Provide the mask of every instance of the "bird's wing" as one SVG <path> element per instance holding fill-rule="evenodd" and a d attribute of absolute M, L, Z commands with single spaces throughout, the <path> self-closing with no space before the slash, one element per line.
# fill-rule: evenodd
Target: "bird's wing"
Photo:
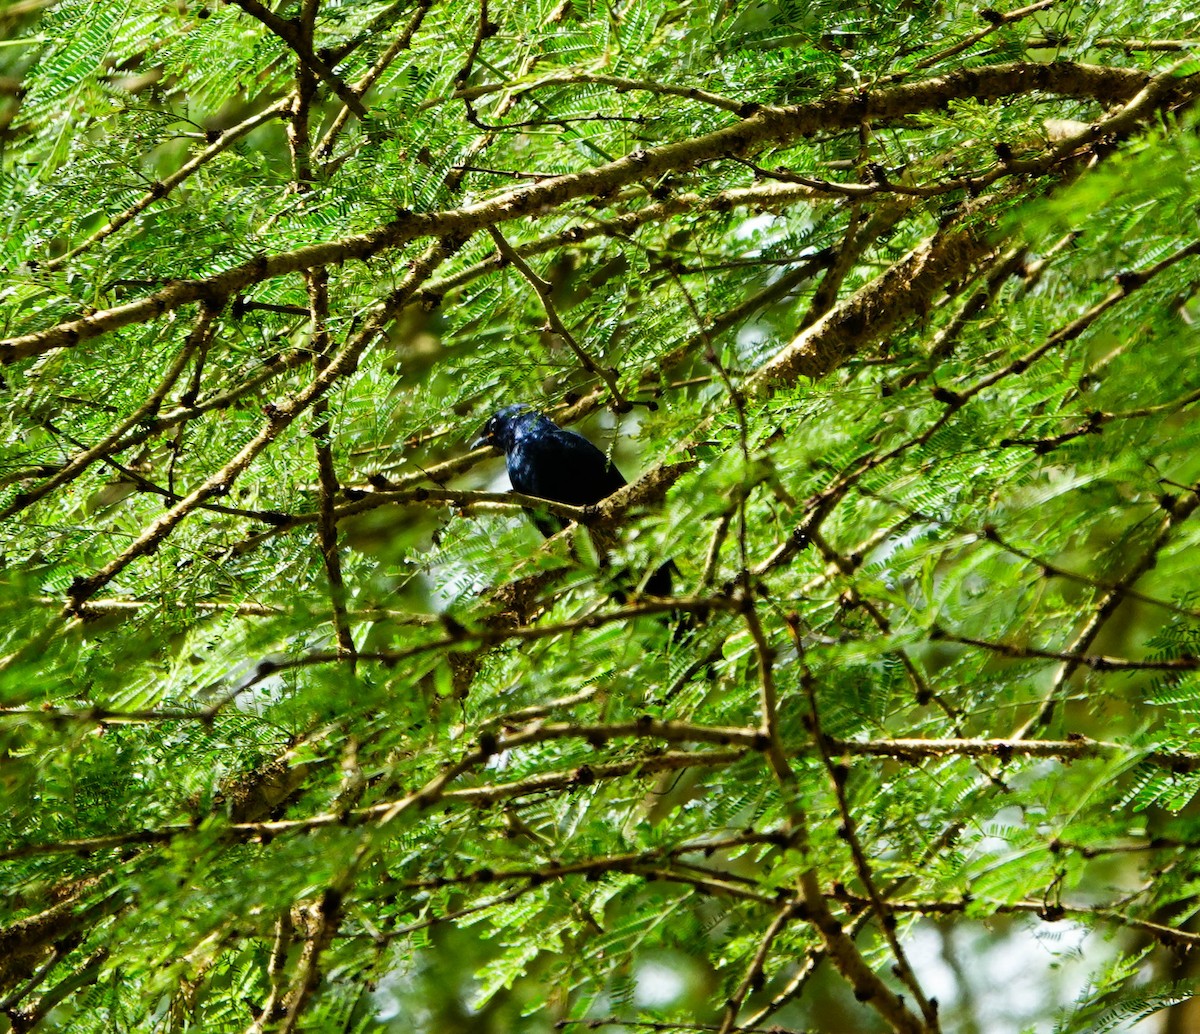
<path fill-rule="evenodd" d="M 559 502 L 580 506 L 598 502 L 626 484 L 626 480 L 601 451 L 583 436 L 569 430 L 555 428 L 524 437 L 516 443 L 508 458 L 509 475 L 514 488 L 518 491 Z"/>

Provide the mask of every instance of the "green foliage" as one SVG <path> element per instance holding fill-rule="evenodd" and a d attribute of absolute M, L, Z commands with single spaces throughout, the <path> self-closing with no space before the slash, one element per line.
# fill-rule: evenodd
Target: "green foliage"
<path fill-rule="evenodd" d="M 1195 20 L 1172 4 L 1048 4 L 1021 11 L 922 2 L 566 3 L 428 3 L 345 0 L 277 5 L 229 4 L 63 1 L 0 9 L 0 360 L 0 1030 L 279 1031 L 691 1029 L 1149 1031 L 1155 1015 L 1186 1026 L 1195 976 L 1200 611 L 1194 581 L 1200 490 L 1200 401 Z M 587 433 L 641 491 L 545 542 L 517 506 L 479 493 L 506 489 L 500 460 L 466 452 L 488 414 L 524 400 Z M 685 619 L 638 594 L 639 580 L 670 559 Z M 357 117 L 295 44 L 311 31 L 311 49 L 366 106 Z M 493 228 L 533 272 L 502 259 Z"/>

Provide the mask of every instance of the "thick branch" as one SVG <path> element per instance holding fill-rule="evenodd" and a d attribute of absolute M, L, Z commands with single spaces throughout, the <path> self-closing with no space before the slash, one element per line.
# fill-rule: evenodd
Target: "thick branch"
<path fill-rule="evenodd" d="M 830 98 L 785 108 L 764 108 L 731 126 L 688 140 L 638 151 L 594 169 L 515 189 L 488 200 L 453 210 L 423 214 L 407 213 L 369 233 L 269 256 L 257 257 L 211 277 L 178 282 L 142 299 L 0 342 L 0 362 L 8 362 L 78 343 L 133 323 L 143 322 L 197 301 L 228 297 L 254 283 L 322 265 L 364 259 L 421 237 L 461 237 L 509 220 L 530 216 L 583 196 L 606 196 L 629 184 L 654 179 L 710 161 L 792 143 L 808 134 L 859 125 L 864 120 L 880 122 L 943 106 L 949 101 L 968 97 L 987 102 L 1034 91 L 1107 103 L 1127 101 L 1152 80 L 1143 72 L 1062 62 L 1054 64 L 1021 63 L 963 70 L 925 82 Z M 916 269 L 933 262 L 940 266 L 956 257 L 960 263 L 976 252 L 967 241 L 957 240 L 920 259 Z M 1182 96 L 1194 88 L 1190 80 L 1179 80 L 1176 88 Z"/>

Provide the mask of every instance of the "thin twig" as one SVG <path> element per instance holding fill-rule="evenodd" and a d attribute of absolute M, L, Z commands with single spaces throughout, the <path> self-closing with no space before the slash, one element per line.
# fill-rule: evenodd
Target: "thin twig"
<path fill-rule="evenodd" d="M 613 399 L 615 411 L 619 413 L 627 412 L 633 408 L 631 403 L 622 395 L 613 370 L 602 366 L 581 346 L 562 320 L 553 301 L 553 287 L 532 270 L 496 227 L 492 226 L 489 231 L 500 253 L 532 286 L 539 298 L 547 317 L 547 328 L 559 336 L 569 347 L 586 371 L 601 379 L 607 387 Z"/>

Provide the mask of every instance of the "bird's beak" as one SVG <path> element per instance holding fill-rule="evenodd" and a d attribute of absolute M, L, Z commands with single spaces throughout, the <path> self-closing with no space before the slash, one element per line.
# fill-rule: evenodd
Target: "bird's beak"
<path fill-rule="evenodd" d="M 495 444 L 493 436 L 486 434 L 473 441 L 470 447 L 473 450 L 485 446 L 494 447 Z"/>

